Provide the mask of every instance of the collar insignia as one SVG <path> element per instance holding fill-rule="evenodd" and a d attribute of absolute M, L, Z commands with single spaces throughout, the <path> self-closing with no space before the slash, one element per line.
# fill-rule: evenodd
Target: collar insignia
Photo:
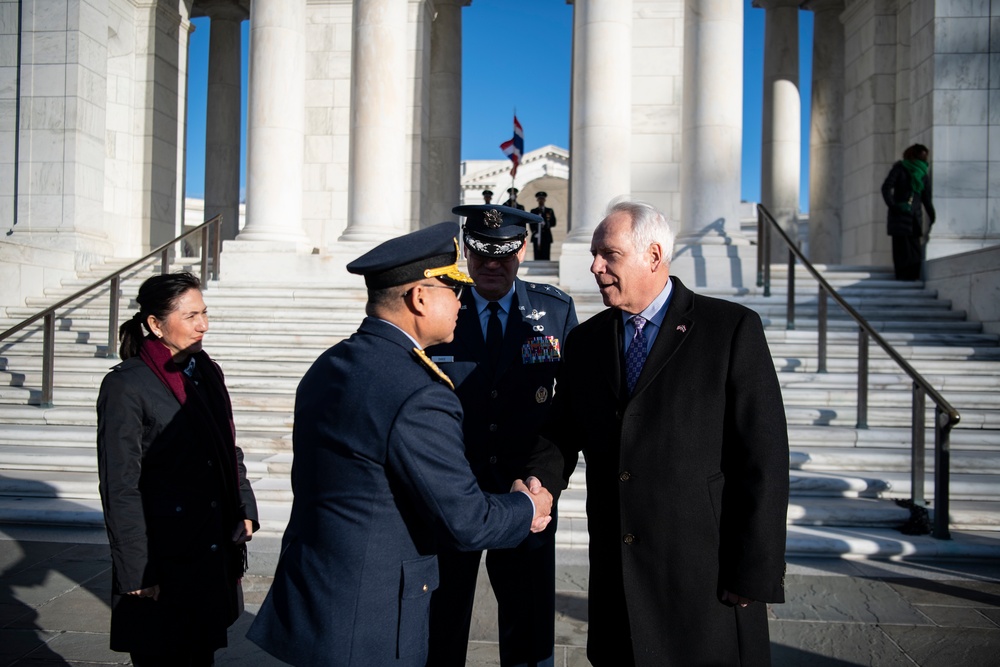
<path fill-rule="evenodd" d="M 450 388 L 453 390 L 455 389 L 453 382 L 426 354 L 423 350 L 415 347 L 413 350 L 422 364 Z"/>

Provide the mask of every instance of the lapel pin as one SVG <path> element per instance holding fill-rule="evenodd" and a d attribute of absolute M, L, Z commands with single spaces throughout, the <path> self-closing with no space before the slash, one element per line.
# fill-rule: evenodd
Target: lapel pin
<path fill-rule="evenodd" d="M 686 325 L 682 324 L 676 327 L 676 330 L 681 332 L 684 333 L 688 330 L 687 329 Z"/>

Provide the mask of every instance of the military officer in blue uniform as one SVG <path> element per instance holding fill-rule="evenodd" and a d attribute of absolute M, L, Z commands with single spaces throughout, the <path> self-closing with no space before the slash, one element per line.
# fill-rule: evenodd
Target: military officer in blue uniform
<path fill-rule="evenodd" d="M 465 413 L 463 428 L 467 457 L 482 489 L 491 493 L 510 488 L 532 455 L 538 431 L 550 407 L 565 335 L 578 323 L 572 298 L 553 286 L 516 279 L 516 272 L 526 253 L 527 224 L 542 219 L 521 209 L 500 206 L 468 205 L 454 208 L 453 212 L 467 217 L 463 230 L 469 269 L 477 286 L 463 293 L 454 341 L 430 348 L 427 352 L 454 382 Z M 511 548 L 491 548 L 486 557 L 487 570 L 498 604 L 501 665 L 552 665 L 554 641 L 554 591 L 555 519 L 546 530 Z M 464 666 L 481 552 L 441 551 L 441 585 L 432 598 L 430 664 L 436 667 Z"/>
<path fill-rule="evenodd" d="M 461 428 L 462 408 L 449 380 L 425 355 L 425 346 L 451 341 L 460 304 L 458 296 L 473 281 L 459 269 L 458 227 L 453 223 L 444 223 L 385 242 L 347 266 L 350 272 L 363 275 L 368 289 L 367 316 L 355 334 L 321 354 L 302 380 L 296 393 L 292 479 L 294 501 L 272 586 L 247 637 L 281 660 L 295 665 L 423 667 L 428 661 L 429 600 L 439 581 L 438 551 L 444 546 L 457 549 L 512 548 L 547 525 L 551 496 L 544 490 L 532 495 L 521 481 L 494 494 L 481 491 L 465 457 Z"/>

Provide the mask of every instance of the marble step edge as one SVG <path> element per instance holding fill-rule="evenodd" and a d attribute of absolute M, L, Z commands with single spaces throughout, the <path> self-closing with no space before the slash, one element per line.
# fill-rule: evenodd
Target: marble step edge
<path fill-rule="evenodd" d="M 976 378 L 975 382 L 990 383 L 983 378 L 1000 377 L 1000 354 L 997 360 L 923 359 L 916 361 L 917 370 L 936 386 L 943 386 L 947 379 L 970 377 Z M 217 353 L 212 355 L 223 367 L 228 381 L 230 377 L 258 377 L 266 370 L 268 377 L 302 377 L 319 352 L 313 350 L 313 356 L 294 360 L 279 361 L 268 358 L 267 364 L 244 357 L 219 357 Z M 799 376 L 824 378 L 828 376 L 856 380 L 857 358 L 828 357 L 828 372 L 818 373 L 816 357 L 793 357 L 774 355 L 775 368 L 779 375 L 779 380 L 796 381 Z M 115 358 L 88 356 L 57 356 L 55 360 L 55 376 L 62 374 L 89 374 L 100 380 L 119 360 Z M 40 356 L 26 356 L 2 354 L 0 358 L 0 370 L 12 374 L 31 374 L 40 378 L 42 361 Z M 869 372 L 872 377 L 901 377 L 898 365 L 887 358 L 874 358 L 869 361 Z"/>
<path fill-rule="evenodd" d="M 0 424 L 47 424 L 69 426 L 92 426 L 96 424 L 96 415 L 92 405 L 41 407 L 34 405 L 0 403 Z M 803 426 L 810 425 L 849 428 L 858 424 L 854 407 L 826 408 L 786 406 L 786 418 L 790 426 Z M 238 410 L 235 415 L 237 428 L 273 431 L 279 432 L 292 429 L 293 416 L 290 410 L 286 411 L 276 409 L 271 411 L 255 410 Z M 894 427 L 907 429 L 912 421 L 908 408 L 869 408 L 867 421 L 870 426 L 882 428 Z M 954 430 L 1000 430 L 1000 411 L 966 409 L 961 411 L 962 420 Z M 927 433 L 933 435 L 932 413 L 929 412 L 925 427 Z"/>
<path fill-rule="evenodd" d="M 812 420 L 813 411 L 831 409 L 856 409 L 858 392 L 854 388 L 818 389 L 810 386 L 782 385 L 782 392 L 786 413 L 791 421 L 802 418 L 795 411 L 809 411 L 806 419 Z M 231 400 L 236 411 L 289 412 L 293 410 L 298 381 L 288 380 L 283 383 L 277 381 L 270 387 L 254 386 L 247 388 L 236 384 L 230 387 Z M 967 419 L 966 414 L 972 415 L 979 412 L 1000 412 L 1000 392 L 987 392 L 975 388 L 965 389 L 951 387 L 941 393 Z M 874 410 L 893 411 L 908 410 L 912 395 L 910 386 L 883 387 L 869 388 L 868 399 L 869 415 Z M 56 385 L 53 390 L 52 403 L 57 406 L 88 408 L 95 405 L 99 390 L 98 386 L 84 387 L 69 387 Z M 12 386 L 0 384 L 0 404 L 35 406 L 41 404 L 41 388 L 37 386 Z M 980 427 L 1000 427 L 1000 421 L 976 415 Z M 930 415 L 934 403 L 928 399 L 926 409 Z"/>
<path fill-rule="evenodd" d="M 206 346 L 215 358 L 255 359 L 274 353 L 283 353 L 278 358 L 313 359 L 322 351 L 354 333 L 357 327 L 355 323 L 338 331 L 336 327 L 330 325 L 325 333 L 285 335 L 271 334 L 220 334 L 212 337 Z M 1000 359 L 1000 346 L 995 338 L 976 335 L 977 339 L 970 342 L 968 335 L 937 332 L 924 335 L 921 341 L 886 339 L 902 358 L 934 361 L 942 358 L 973 361 L 995 361 Z M 57 332 L 54 343 L 56 359 L 90 357 L 115 361 L 117 357 L 105 356 L 108 348 L 106 335 L 81 336 L 78 332 Z M 819 356 L 816 340 L 787 339 L 779 335 L 772 336 L 767 334 L 770 353 L 776 361 L 789 358 L 812 360 Z M 38 331 L 5 341 L 1 358 L 40 358 L 43 340 Z M 842 341 L 828 340 L 827 359 L 857 359 L 857 336 L 854 332 Z M 870 363 L 886 362 L 890 358 L 880 347 L 872 343 L 869 347 Z"/>
<path fill-rule="evenodd" d="M 0 496 L 0 524 L 31 524 L 72 525 L 97 527 L 103 525 L 103 514 L 99 499 L 20 498 Z M 851 508 L 833 507 L 834 503 L 828 503 L 826 507 L 817 505 L 805 509 L 799 518 L 799 505 L 789 504 L 789 529 L 841 528 L 851 530 L 863 530 L 895 528 L 910 516 L 907 510 L 886 502 L 884 510 L 869 510 L 867 515 Z M 954 503 L 951 510 L 952 521 L 951 525 L 955 530 L 996 532 L 1000 539 L 1000 513 L 962 509 L 959 503 Z M 266 533 L 279 534 L 285 529 L 292 503 L 259 502 L 261 524 Z M 573 533 L 575 538 L 586 538 L 586 513 L 582 508 L 578 511 L 568 503 L 560 502 L 560 532 L 567 531 Z M 847 504 L 846 499 L 839 499 L 836 504 L 842 506 Z"/>

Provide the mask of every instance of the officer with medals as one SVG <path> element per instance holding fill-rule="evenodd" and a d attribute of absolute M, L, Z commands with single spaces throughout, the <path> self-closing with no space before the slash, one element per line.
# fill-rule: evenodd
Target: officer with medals
<path fill-rule="evenodd" d="M 530 493 L 522 481 L 507 488 L 515 493 L 483 493 L 463 453 L 461 406 L 450 381 L 424 353 L 426 346 L 451 341 L 460 305 L 459 296 L 473 281 L 458 268 L 459 249 L 456 223 L 442 223 L 382 243 L 347 266 L 349 272 L 363 276 L 368 290 L 367 315 L 355 334 L 321 354 L 298 385 L 295 402 L 292 480 L 294 500 L 272 586 L 247 636 L 271 654 L 292 665 L 364 665 L 422 667 L 428 664 L 429 601 L 439 579 L 438 550 L 514 547 L 547 525 L 551 497 L 546 490 Z"/>
<path fill-rule="evenodd" d="M 537 434 L 550 408 L 564 339 L 578 322 L 572 298 L 553 286 L 520 280 L 515 276 L 526 252 L 527 223 L 542 221 L 540 217 L 519 209 L 501 206 L 469 205 L 454 207 L 453 212 L 466 217 L 464 232 L 468 269 L 477 285 L 463 292 L 454 341 L 427 349 L 432 359 L 453 380 L 464 411 L 463 430 L 467 457 L 483 491 L 508 490 L 535 451 Z M 553 665 L 554 631 L 554 575 L 556 514 L 553 506 L 551 525 L 514 548 L 489 549 L 485 563 L 499 606 L 500 665 Z M 441 584 L 432 597 L 430 657 L 428 663 L 437 667 L 464 666 L 481 551 L 441 550 Z"/>

